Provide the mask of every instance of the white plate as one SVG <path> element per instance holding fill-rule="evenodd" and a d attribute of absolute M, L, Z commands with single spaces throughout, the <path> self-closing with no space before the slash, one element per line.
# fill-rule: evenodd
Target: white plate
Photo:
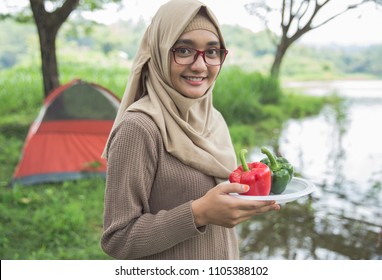
<path fill-rule="evenodd" d="M 301 178 L 293 177 L 291 181 L 287 186 L 284 192 L 280 194 L 276 195 L 277 194 L 271 194 L 267 196 L 258 196 L 240 195 L 236 193 L 230 193 L 230 195 L 237 197 L 241 199 L 251 200 L 264 201 L 275 200 L 279 204 L 287 203 L 296 200 L 301 197 L 305 196 L 313 192 L 315 188 L 314 184 L 307 180 Z"/>

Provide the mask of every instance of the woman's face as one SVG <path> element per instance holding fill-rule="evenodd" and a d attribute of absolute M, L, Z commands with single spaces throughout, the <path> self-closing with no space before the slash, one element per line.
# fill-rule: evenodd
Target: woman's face
<path fill-rule="evenodd" d="M 175 62 L 173 54 L 171 52 L 171 63 L 170 68 L 171 81 L 175 89 L 183 95 L 190 98 L 198 98 L 204 95 L 205 93 L 211 86 L 216 79 L 221 66 L 211 66 L 206 64 L 203 59 L 202 55 L 199 55 L 194 63 L 187 65 L 181 65 Z M 196 49 L 202 51 L 213 48 L 219 49 L 221 47 L 219 39 L 214 33 L 206 30 L 194 30 L 183 34 L 182 34 L 173 47 L 174 48 L 184 47 Z"/>

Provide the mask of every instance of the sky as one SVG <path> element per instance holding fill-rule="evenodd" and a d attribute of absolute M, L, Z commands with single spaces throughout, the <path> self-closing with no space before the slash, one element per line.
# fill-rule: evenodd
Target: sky
<path fill-rule="evenodd" d="M 382 8 L 377 10 L 374 5 L 367 4 L 359 8 L 348 12 L 319 28 L 311 31 L 302 37 L 301 42 L 311 44 L 359 45 L 382 44 L 382 31 L 380 28 L 382 25 Z M 250 16 L 243 6 L 247 3 L 255 2 L 252 0 L 200 0 L 210 7 L 215 14 L 221 24 L 239 25 L 250 29 L 255 32 L 259 31 L 264 28 L 263 24 L 254 16 Z M 104 22 L 110 23 L 119 18 L 136 20 L 143 18 L 148 21 L 150 20 L 160 6 L 168 0 L 126 0 L 123 10 L 118 12 L 112 9 L 94 14 L 98 19 L 102 18 Z M 352 3 L 360 1 L 358 0 L 338 0 L 321 11 L 326 15 L 331 14 L 335 11 L 340 11 L 344 3 Z M 275 20 L 273 24 L 275 30 L 278 26 Z"/>
<path fill-rule="evenodd" d="M 382 44 L 382 9 L 376 10 L 375 5 L 366 4 L 360 8 L 348 12 L 344 14 L 325 25 L 304 35 L 300 41 L 304 43 L 313 44 L 363 45 L 376 44 Z M 257 0 L 200 0 L 204 3 L 213 11 L 221 24 L 239 25 L 250 29 L 255 32 L 259 31 L 263 28 L 263 24 L 254 16 L 249 15 L 243 6 L 247 3 L 255 2 Z M 168 0 L 124 0 L 124 7 L 121 11 L 112 5 L 106 10 L 87 14 L 87 16 L 107 24 L 112 23 L 119 19 L 130 19 L 137 20 L 142 18 L 149 22 L 159 7 Z M 351 3 L 358 2 L 361 0 L 337 0 L 332 4 L 321 11 L 326 14 L 341 10 L 341 6 L 345 3 Z M 28 0 L 0 0 L 0 12 L 3 8 L 4 3 L 28 3 Z M 277 22 L 273 20 L 273 26 L 277 28 Z M 274 3 L 280 1 L 274 0 L 268 0 Z"/>

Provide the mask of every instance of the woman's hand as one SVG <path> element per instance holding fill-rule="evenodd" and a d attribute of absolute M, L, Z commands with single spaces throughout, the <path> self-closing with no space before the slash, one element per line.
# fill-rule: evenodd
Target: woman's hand
<path fill-rule="evenodd" d="M 280 206 L 273 201 L 255 201 L 239 199 L 229 195 L 229 193 L 243 193 L 249 190 L 249 186 L 235 183 L 223 183 L 218 185 L 209 191 L 202 197 L 192 202 L 192 209 L 194 216 L 196 226 L 199 227 L 209 224 L 213 224 L 231 228 L 255 215 L 280 209 Z"/>

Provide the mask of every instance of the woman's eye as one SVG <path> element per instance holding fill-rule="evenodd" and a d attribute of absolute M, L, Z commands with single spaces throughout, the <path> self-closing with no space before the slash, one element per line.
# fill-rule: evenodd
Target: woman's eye
<path fill-rule="evenodd" d="M 189 49 L 187 48 L 178 48 L 177 50 L 177 54 L 182 55 L 189 55 L 193 52 Z"/>
<path fill-rule="evenodd" d="M 218 55 L 218 50 L 216 49 L 210 49 L 206 51 L 205 50 L 206 55 L 211 57 L 211 56 L 213 57 Z"/>

